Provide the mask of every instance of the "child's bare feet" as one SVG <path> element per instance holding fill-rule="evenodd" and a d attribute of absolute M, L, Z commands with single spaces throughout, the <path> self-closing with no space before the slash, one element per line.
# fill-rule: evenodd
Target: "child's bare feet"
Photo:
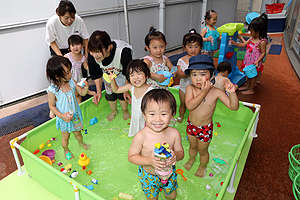
<path fill-rule="evenodd" d="M 200 178 L 205 177 L 207 169 L 206 167 L 202 167 L 200 164 L 199 167 L 195 174 L 195 176 L 202 177 Z"/>
<path fill-rule="evenodd" d="M 66 159 L 69 160 L 73 158 L 74 158 L 73 154 L 68 150 L 64 150 L 64 154 Z M 70 158 L 69 156 L 70 154 L 71 156 Z M 69 159 L 67 158 L 69 157 Z"/>
<path fill-rule="evenodd" d="M 254 91 L 248 90 L 241 92 L 243 95 L 250 95 L 254 94 Z"/>
<path fill-rule="evenodd" d="M 82 146 L 85 150 L 89 150 L 91 146 L 90 144 L 84 144 L 83 142 Z"/>
<path fill-rule="evenodd" d="M 126 110 L 122 110 L 123 114 L 123 119 L 126 120 L 130 118 L 130 113 L 129 115 L 128 109 L 124 109 Z"/>
<path fill-rule="evenodd" d="M 190 159 L 184 164 L 184 168 L 189 171 L 191 168 L 195 160 L 196 159 Z"/>
<path fill-rule="evenodd" d="M 240 91 L 248 90 L 249 89 L 248 86 L 245 86 L 238 88 Z"/>
<path fill-rule="evenodd" d="M 107 116 L 107 120 L 110 121 L 112 121 L 116 116 L 118 112 L 119 111 L 111 111 L 111 113 Z"/>

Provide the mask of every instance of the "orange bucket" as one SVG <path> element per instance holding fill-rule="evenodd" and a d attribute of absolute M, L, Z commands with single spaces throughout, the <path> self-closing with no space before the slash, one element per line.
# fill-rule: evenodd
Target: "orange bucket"
<path fill-rule="evenodd" d="M 52 162 L 50 158 L 46 156 L 39 156 L 40 160 L 41 159 L 47 163 L 52 166 Z"/>

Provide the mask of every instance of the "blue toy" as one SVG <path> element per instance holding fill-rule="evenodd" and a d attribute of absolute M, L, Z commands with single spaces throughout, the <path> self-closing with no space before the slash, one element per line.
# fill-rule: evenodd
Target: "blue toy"
<path fill-rule="evenodd" d="M 95 117 L 91 119 L 89 125 L 93 125 L 97 123 L 98 121 L 96 117 Z"/>
<path fill-rule="evenodd" d="M 239 49 L 232 45 L 229 44 L 231 44 L 231 40 L 237 41 L 238 30 L 239 31 L 243 29 L 244 25 L 243 23 L 227 23 L 218 28 L 217 29 L 217 30 L 221 36 L 222 35 L 221 43 L 219 52 L 219 56 L 218 63 L 225 61 L 229 62 L 231 64 L 232 70 L 228 77 L 232 83 L 233 83 L 239 86 L 239 87 L 246 82 L 246 75 L 239 70 L 237 66 L 237 50 Z"/>
<path fill-rule="evenodd" d="M 98 185 L 98 180 L 94 179 L 92 179 L 91 182 Z"/>
<path fill-rule="evenodd" d="M 93 190 L 94 189 L 93 185 L 88 185 L 90 186 L 85 185 L 83 186 L 89 189 L 89 190 Z"/>
<path fill-rule="evenodd" d="M 85 134 L 87 134 L 88 133 L 86 128 L 85 130 Z"/>

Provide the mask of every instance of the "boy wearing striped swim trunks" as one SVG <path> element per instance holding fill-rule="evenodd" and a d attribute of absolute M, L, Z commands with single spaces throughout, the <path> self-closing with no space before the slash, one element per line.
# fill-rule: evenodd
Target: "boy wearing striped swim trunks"
<path fill-rule="evenodd" d="M 189 110 L 189 117 L 187 123 L 187 136 L 190 144 L 189 151 L 190 159 L 184 164 L 185 170 L 190 170 L 195 160 L 198 151 L 200 155 L 200 164 L 196 172 L 195 176 L 201 177 L 205 177 L 206 170 L 209 159 L 208 147 L 212 138 L 213 126 L 212 118 L 218 99 L 220 99 L 230 110 L 238 110 L 239 106 L 238 98 L 236 94 L 234 85 L 229 80 L 224 80 L 223 85 L 226 91 L 229 95 L 229 97 L 220 89 L 213 86 L 215 70 L 213 59 L 210 55 L 200 55 L 194 56 L 189 59 L 189 67 L 185 70 L 185 74 L 191 76 L 192 84 L 188 85 L 186 89 L 186 96 L 185 100 L 186 106 Z"/>

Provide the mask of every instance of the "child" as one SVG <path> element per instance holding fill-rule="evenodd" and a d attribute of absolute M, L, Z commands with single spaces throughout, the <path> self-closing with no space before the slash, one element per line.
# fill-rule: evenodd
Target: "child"
<path fill-rule="evenodd" d="M 50 47 L 50 51 L 51 55 L 63 55 L 68 53 L 68 45 L 67 41 L 70 35 L 76 34 L 81 36 L 86 49 L 85 54 L 86 58 L 88 53 L 87 48 L 88 41 L 89 35 L 86 27 L 84 22 L 80 16 L 76 15 L 76 10 L 74 6 L 71 1 L 65 0 L 61 0 L 56 10 L 56 14 L 49 19 L 46 24 L 46 37 L 45 41 Z"/>
<path fill-rule="evenodd" d="M 153 27 L 151 27 L 148 34 L 146 35 L 145 40 L 145 46 L 146 44 L 145 50 L 150 52 L 150 56 L 146 56 L 144 57 L 144 61 L 147 65 L 149 68 L 151 73 L 150 78 L 147 79 L 147 84 L 152 87 L 156 89 L 160 88 L 165 89 L 167 89 L 167 86 L 159 85 L 158 81 L 160 83 L 168 79 L 161 74 L 156 74 L 156 72 L 161 71 L 171 71 L 171 70 L 173 66 L 170 60 L 165 56 L 164 55 L 165 49 L 167 44 L 166 41 L 164 34 L 159 31 L 158 31 Z"/>
<path fill-rule="evenodd" d="M 111 39 L 107 32 L 103 31 L 95 30 L 91 36 L 88 44 L 88 48 L 90 52 L 88 59 L 90 73 L 91 77 L 95 82 L 97 92 L 94 96 L 93 103 L 97 105 L 102 95 L 101 93 L 103 77 L 104 73 L 108 76 L 109 74 L 113 73 L 117 76 L 115 80 L 116 80 L 118 86 L 124 86 L 126 82 L 126 69 L 133 56 L 133 51 L 132 46 L 123 41 L 119 40 L 111 40 Z M 127 107 L 129 106 L 125 100 L 127 98 L 131 98 L 128 92 L 126 92 L 123 94 L 117 94 L 112 91 L 111 84 L 104 78 L 104 84 L 106 92 L 105 97 L 108 102 L 111 109 L 111 113 L 107 117 L 107 121 L 112 121 L 116 116 L 118 112 L 117 107 L 118 98 L 122 108 L 123 115 L 123 119 L 126 120 L 130 117 Z"/>
<path fill-rule="evenodd" d="M 251 78 L 247 78 L 247 82 L 245 86 L 238 89 L 241 90 L 245 90 L 241 93 L 245 95 L 252 94 L 254 94 L 254 90 L 255 84 L 260 84 L 260 78 L 264 67 L 263 64 L 263 60 L 266 54 L 267 36 L 268 19 L 266 14 L 264 12 L 263 14 L 256 18 L 251 21 L 248 28 L 250 32 L 251 37 L 245 42 L 241 43 L 237 43 L 233 41 L 233 45 L 240 47 L 244 47 L 247 46 L 247 49 L 245 57 L 242 63 L 241 69 L 242 69 L 246 66 L 254 64 L 256 67 L 258 74 L 256 77 Z"/>
<path fill-rule="evenodd" d="M 202 48 L 203 44 L 203 40 L 201 36 L 202 35 L 197 34 L 195 29 L 191 29 L 188 33 L 184 35 L 183 40 L 183 49 L 188 53 L 184 57 L 180 58 L 177 63 L 178 70 L 177 71 L 177 76 L 182 79 L 180 79 L 180 87 L 179 91 L 180 103 L 179 111 L 180 115 L 177 119 L 177 122 L 182 123 L 183 118 L 186 111 L 185 98 L 186 89 L 187 85 L 192 84 L 190 77 L 185 75 L 184 70 L 188 69 L 189 60 L 191 57 L 199 54 Z"/>
<path fill-rule="evenodd" d="M 81 68 L 82 64 L 87 71 L 88 69 L 88 65 L 86 61 L 86 57 L 85 56 L 81 54 L 81 52 L 83 45 L 83 40 L 81 36 L 77 35 L 71 35 L 68 39 L 68 43 L 70 52 L 64 55 L 64 57 L 68 58 L 71 61 L 72 65 L 71 71 L 72 75 L 72 77 L 76 82 L 80 82 L 82 77 L 82 72 Z M 77 101 L 80 104 L 82 102 L 82 98 L 77 92 L 75 93 Z M 94 93 L 93 91 L 89 91 L 88 94 L 90 95 L 94 95 Z"/>
<path fill-rule="evenodd" d="M 146 80 L 150 77 L 150 71 L 145 62 L 141 60 L 137 59 L 131 61 L 128 65 L 126 72 L 126 78 L 128 82 L 123 86 L 119 87 L 116 83 L 114 76 L 113 78 L 114 73 L 108 77 L 112 80 L 111 84 L 113 92 L 118 93 L 122 93 L 130 91 L 132 95 L 131 110 L 131 118 L 129 134 L 128 136 L 131 137 L 135 135 L 140 130 L 145 127 L 145 120 L 143 115 L 141 111 L 141 104 L 142 98 L 146 93 L 155 88 L 153 88 L 146 84 Z"/>
<path fill-rule="evenodd" d="M 171 119 L 176 113 L 176 101 L 173 95 L 169 91 L 162 89 L 154 89 L 144 95 L 141 105 L 141 109 L 146 121 L 146 126 L 136 134 L 132 141 L 132 143 L 128 153 L 128 161 L 139 166 L 139 170 L 138 175 L 144 192 L 148 199 L 157 199 L 161 188 L 164 190 L 166 199 L 175 199 L 177 194 L 176 189 L 178 188 L 177 181 L 177 176 L 175 166 L 175 162 L 183 159 L 184 155 L 184 151 L 181 142 L 181 136 L 177 129 L 168 126 Z M 165 162 L 161 161 L 160 158 L 155 157 L 153 153 L 154 145 L 157 143 L 163 144 L 168 142 L 172 156 Z M 173 164 L 172 170 L 172 174 L 164 185 L 156 174 L 155 170 L 161 170 L 161 169 Z"/>
<path fill-rule="evenodd" d="M 85 80 L 85 84 L 84 88 L 79 87 L 76 81 L 72 79 L 71 68 L 72 67 L 71 63 L 67 58 L 60 56 L 54 56 L 48 60 L 46 68 L 46 74 L 48 79 L 51 83 L 47 90 L 48 94 L 48 102 L 50 110 L 56 115 L 56 124 L 57 130 L 60 129 L 62 134 L 62 146 L 64 150 L 64 154 L 71 153 L 68 147 L 70 132 L 73 132 L 79 144 L 83 146 L 87 150 L 89 149 L 89 145 L 83 143 L 83 138 L 81 132 L 83 126 L 82 123 L 82 114 L 79 106 L 76 100 L 75 95 L 76 90 L 80 95 L 84 96 L 88 91 L 89 85 Z M 74 156 L 71 154 L 72 158 Z"/>
<path fill-rule="evenodd" d="M 224 91 L 225 93 L 225 88 L 223 84 L 224 80 L 228 82 L 229 81 L 231 81 L 227 78 L 230 73 L 231 73 L 232 69 L 230 63 L 225 61 L 221 62 L 220 62 L 217 67 L 218 74 L 215 78 L 215 82 L 214 87 L 218 88 Z M 236 90 L 238 89 L 238 85 L 237 85 L 233 83 L 234 86 Z"/>
<path fill-rule="evenodd" d="M 204 17 L 205 23 L 206 21 L 206 25 L 201 31 L 201 35 L 203 38 L 203 53 L 206 54 L 213 56 L 214 55 L 214 51 L 217 50 L 217 40 L 221 37 L 217 31 L 217 29 L 215 25 L 217 21 L 217 15 L 216 11 L 212 10 L 208 10 L 210 11 L 207 11 Z"/>
<path fill-rule="evenodd" d="M 189 117 L 187 121 L 187 132 L 188 140 L 190 144 L 189 151 L 190 159 L 184 164 L 185 170 L 190 170 L 195 160 L 198 151 L 200 155 L 200 164 L 196 172 L 195 176 L 204 177 L 209 159 L 208 147 L 212 138 L 213 130 L 213 125 L 212 118 L 218 98 L 231 110 L 238 110 L 239 106 L 238 98 L 235 92 L 234 85 L 229 81 L 224 80 L 223 84 L 227 93 L 229 94 L 229 98 L 222 90 L 215 88 L 210 80 L 212 80 L 214 76 L 214 63 L 212 57 L 208 55 L 201 55 L 191 57 L 189 61 L 189 68 L 185 70 L 186 75 L 190 75 L 193 84 L 187 86 L 186 95 L 186 105 L 189 110 Z"/>

